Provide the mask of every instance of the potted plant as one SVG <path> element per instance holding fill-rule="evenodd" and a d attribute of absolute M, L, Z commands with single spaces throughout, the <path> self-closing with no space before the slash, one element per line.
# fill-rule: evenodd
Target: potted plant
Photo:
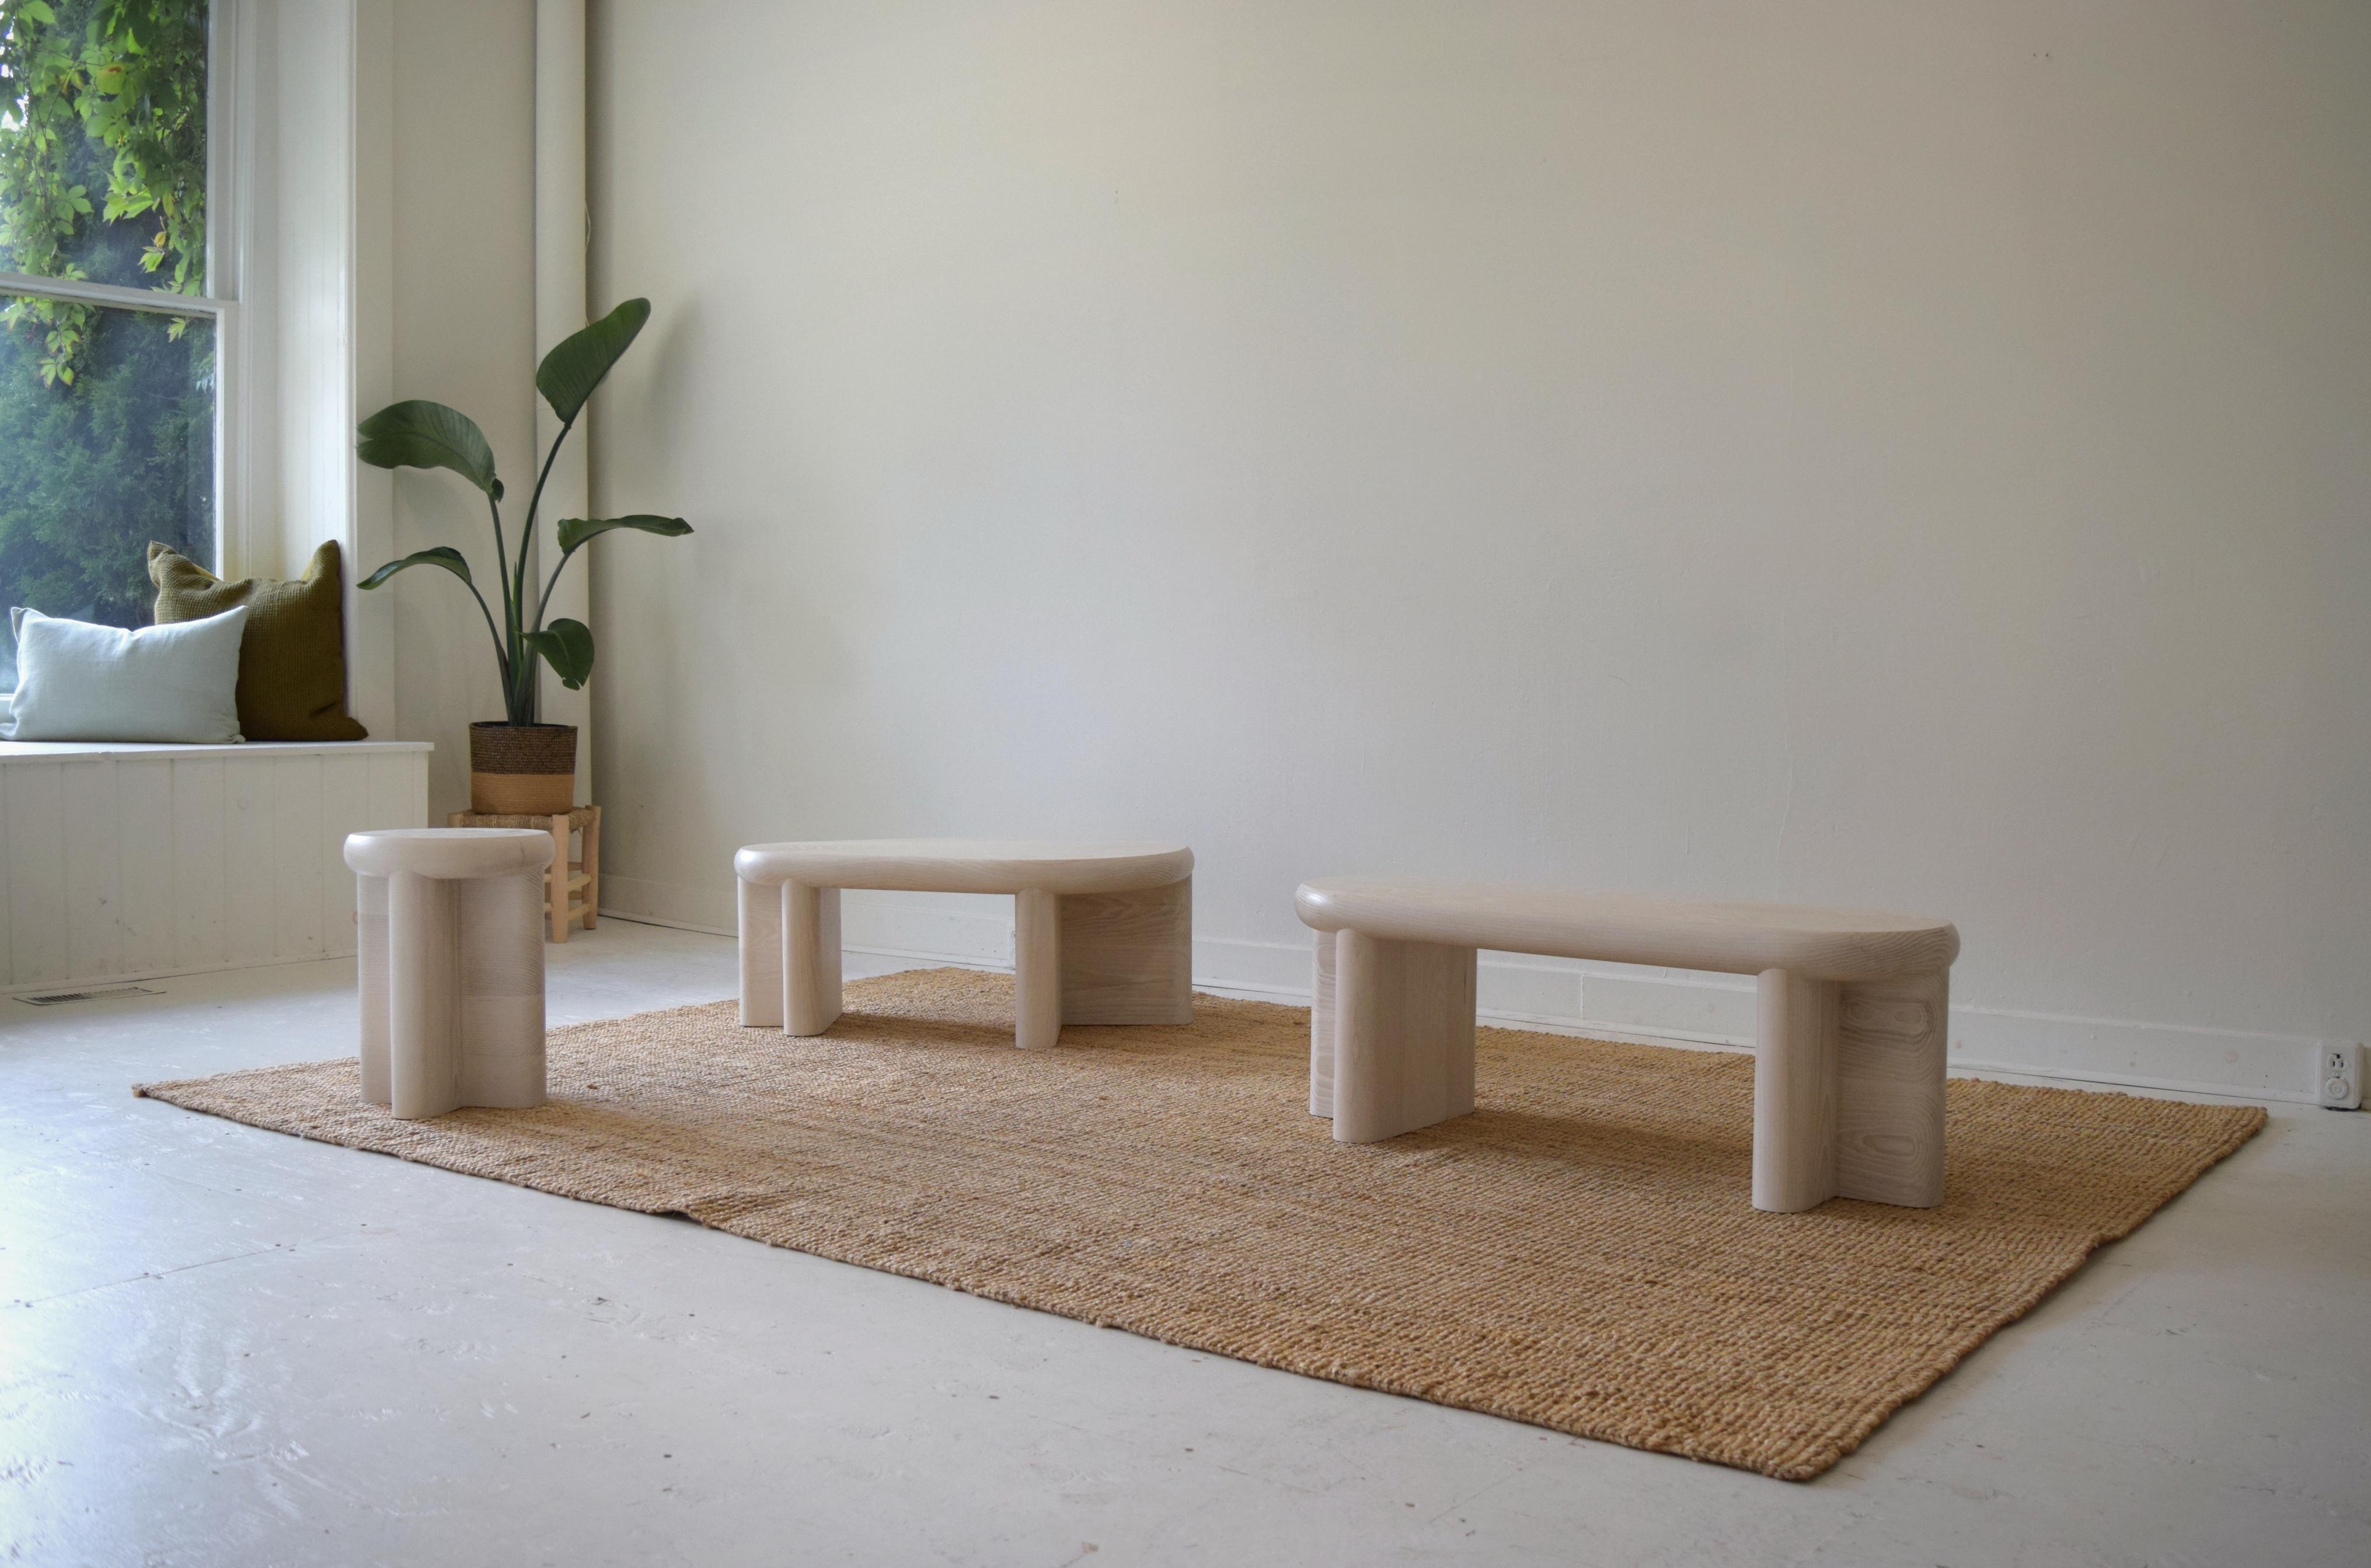
<path fill-rule="evenodd" d="M 488 498 L 505 614 L 498 626 L 460 551 L 449 547 L 430 548 L 381 566 L 358 584 L 368 591 L 412 566 L 436 566 L 457 576 L 478 600 L 493 640 L 508 717 L 470 726 L 471 805 L 478 812 L 552 814 L 573 809 L 577 731 L 573 726 L 538 723 L 538 660 L 549 663 L 568 689 L 581 689 L 594 664 L 594 639 L 584 623 L 564 617 L 545 622 L 552 590 L 571 556 L 599 534 L 623 528 L 672 536 L 693 531 L 684 519 L 646 514 L 560 521 L 554 533 L 559 556 L 531 605 L 526 575 L 541 496 L 554 459 L 590 397 L 648 320 L 650 303 L 636 297 L 556 345 L 538 366 L 535 384 L 561 425 L 536 480 L 515 561 L 506 548 L 500 504 L 504 494 L 487 440 L 474 421 L 449 407 L 427 400 L 398 401 L 359 425 L 359 458 L 377 467 L 447 468 L 464 477 Z"/>

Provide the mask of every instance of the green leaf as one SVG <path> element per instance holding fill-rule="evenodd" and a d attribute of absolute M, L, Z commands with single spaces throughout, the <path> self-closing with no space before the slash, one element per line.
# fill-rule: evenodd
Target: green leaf
<path fill-rule="evenodd" d="M 634 340 L 649 317 L 649 300 L 636 297 L 624 302 L 607 315 L 561 341 L 545 356 L 537 373 L 537 387 L 563 424 L 572 424 L 599 384 Z"/>
<path fill-rule="evenodd" d="M 27 0 L 21 8 L 23 15 L 49 25 L 55 25 L 57 18 L 53 9 L 43 0 Z"/>
<path fill-rule="evenodd" d="M 361 582 L 357 586 L 363 590 L 374 589 L 399 572 L 415 566 L 435 565 L 452 572 L 467 583 L 473 583 L 467 559 L 452 547 L 435 547 L 422 550 L 382 566 Z"/>
<path fill-rule="evenodd" d="M 479 427 L 466 416 L 444 405 L 425 400 L 409 400 L 391 405 L 360 423 L 358 455 L 363 461 L 380 467 L 444 467 L 458 473 L 496 502 L 502 500 L 503 490 L 490 446 Z"/>
<path fill-rule="evenodd" d="M 627 528 L 665 536 L 682 536 L 694 531 L 685 519 L 648 514 L 632 515 L 607 519 L 571 518 L 557 525 L 557 540 L 563 553 L 572 552 L 599 534 L 617 529 Z"/>
<path fill-rule="evenodd" d="M 540 654 L 560 676 L 566 689 L 581 689 L 592 670 L 595 657 L 594 641 L 588 628 L 577 620 L 564 617 L 552 621 L 546 628 L 527 634 L 525 640 L 529 648 Z"/>

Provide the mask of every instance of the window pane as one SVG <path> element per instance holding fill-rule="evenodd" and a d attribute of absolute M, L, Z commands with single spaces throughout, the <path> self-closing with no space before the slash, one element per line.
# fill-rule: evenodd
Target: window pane
<path fill-rule="evenodd" d="M 204 294 L 207 0 L 0 0 L 0 271 L 194 294 Z"/>
<path fill-rule="evenodd" d="M 0 312 L 0 607 L 23 605 L 49 614 L 129 627 L 149 624 L 154 595 L 145 570 L 145 546 L 159 539 L 202 563 L 214 563 L 214 332 L 212 321 L 52 301 L 10 298 Z M 41 373 L 52 343 L 75 334 L 73 379 Z M 14 640 L 0 634 L 0 690 L 15 685 Z"/>

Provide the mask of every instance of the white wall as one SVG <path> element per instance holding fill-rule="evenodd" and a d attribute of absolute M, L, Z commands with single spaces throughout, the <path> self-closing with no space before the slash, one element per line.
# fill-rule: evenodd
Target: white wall
<path fill-rule="evenodd" d="M 2307 1085 L 2305 1039 L 2371 1034 L 2371 10 L 2354 4 L 1396 5 L 1157 0 L 974 6 L 600 0 L 593 32 L 594 308 L 646 293 L 656 317 L 596 408 L 596 506 L 686 514 L 690 540 L 606 539 L 594 602 L 609 905 L 729 928 L 731 849 L 747 840 L 873 834 L 1168 835 L 1197 850 L 1197 974 L 1242 986 L 1306 986 L 1307 947 L 1289 896 L 1303 875 L 1383 870 L 1902 906 L 1958 920 L 1960 1058 L 2287 1093 Z M 1730 986 L 1536 963 L 1487 973 L 1484 1000 L 1503 1011 L 1718 1038 L 1750 1031 L 1749 996 Z M 882 895 L 850 913 L 852 941 L 993 953 L 1001 911 Z"/>
<path fill-rule="evenodd" d="M 509 494 L 503 506 L 508 545 L 515 551 L 535 477 L 534 155 L 534 0 L 401 0 L 392 12 L 392 398 L 440 400 L 466 413 L 484 430 Z M 468 806 L 468 723 L 504 717 L 493 644 L 476 602 L 450 576 L 429 569 L 408 573 L 376 593 L 396 594 L 396 735 L 436 743 L 431 775 L 431 822 Z M 462 549 L 499 618 L 498 572 L 485 498 L 455 474 L 405 469 L 393 475 L 395 554 L 446 544 Z"/>
<path fill-rule="evenodd" d="M 512 551 L 536 480 L 536 10 L 533 0 L 405 0 L 394 8 L 394 397 L 446 402 L 478 421 L 510 495 L 502 513 Z M 437 754 L 429 775 L 429 822 L 469 805 L 469 721 L 503 718 L 503 688 L 484 617 L 465 589 L 441 571 L 410 571 L 396 584 L 396 725 L 405 740 L 434 740 Z M 457 475 L 408 468 L 396 473 L 396 554 L 450 545 L 464 552 L 488 602 L 502 617 L 487 501 Z"/>
<path fill-rule="evenodd" d="M 411 573 L 373 593 L 355 592 L 358 579 L 393 557 L 441 543 L 464 549 L 491 601 L 499 604 L 491 530 L 482 498 L 455 475 L 364 467 L 353 456 L 356 421 L 398 398 L 428 398 L 456 405 L 483 427 L 515 497 L 505 513 L 513 547 L 535 478 L 535 0 L 246 0 L 224 12 L 240 110 L 233 124 L 240 327 L 226 372 L 245 459 L 226 466 L 226 563 L 235 574 L 295 575 L 324 538 L 344 543 L 351 708 L 377 738 L 434 742 L 432 819 L 468 804 L 468 722 L 503 716 L 491 640 L 474 601 L 445 573 Z"/>
<path fill-rule="evenodd" d="M 232 216 L 214 235 L 215 285 L 242 302 L 223 340 L 222 390 L 227 401 L 222 565 L 227 575 L 296 576 L 322 541 L 340 540 L 344 553 L 349 710 L 379 738 L 395 725 L 391 601 L 356 592 L 356 559 L 382 559 L 391 550 L 384 476 L 363 478 L 353 453 L 356 402 L 367 395 L 377 407 L 388 355 L 383 236 L 365 236 L 387 193 L 383 169 L 364 167 L 385 152 L 386 93 L 379 76 L 357 68 L 372 22 L 384 17 L 382 0 L 329 5 L 317 0 L 245 0 L 214 7 L 216 154 L 213 176 Z"/>

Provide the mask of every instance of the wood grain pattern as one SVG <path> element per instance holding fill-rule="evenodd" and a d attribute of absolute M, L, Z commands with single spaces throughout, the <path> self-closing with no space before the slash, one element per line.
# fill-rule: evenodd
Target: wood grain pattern
<path fill-rule="evenodd" d="M 1014 968 L 1015 1045 L 1024 1049 L 1047 1048 L 1058 1044 L 1063 1020 L 1062 997 L 1063 925 L 1060 895 L 1039 889 L 1024 889 L 1014 894 Z"/>
<path fill-rule="evenodd" d="M 582 867 L 584 877 L 581 921 L 584 929 L 589 932 L 597 929 L 599 894 L 601 822 L 599 806 L 592 806 L 591 820 L 580 833 L 582 847 Z"/>
<path fill-rule="evenodd" d="M 1815 978 L 1846 981 L 1878 980 L 1947 967 L 1959 951 L 1958 933 L 1949 922 L 1887 912 L 1726 900 L 1687 900 L 1492 883 L 1382 878 L 1336 878 L 1302 883 L 1295 902 L 1302 921 L 1315 929 L 1356 928 L 1378 937 L 1535 954 L 1751 974 L 1777 967 Z"/>
<path fill-rule="evenodd" d="M 566 944 L 572 927 L 581 925 L 587 932 L 596 928 L 601 807 L 588 803 L 557 813 L 466 811 L 448 813 L 447 825 L 457 827 L 530 828 L 549 833 L 554 840 L 554 857 L 546 872 L 544 916 L 551 942 Z M 581 859 L 571 859 L 571 837 L 582 845 Z"/>
<path fill-rule="evenodd" d="M 359 1057 L 362 1091 L 366 1102 L 382 1105 L 391 1104 L 392 1092 L 388 1055 L 392 1023 L 392 954 L 388 938 L 390 892 L 387 877 L 356 873 L 357 988 L 360 1012 Z"/>
<path fill-rule="evenodd" d="M 735 872 L 745 880 L 776 882 L 795 878 L 820 885 L 876 890 L 1012 894 L 1029 888 L 1063 894 L 1126 892 L 1166 885 L 1190 875 L 1194 866 L 1190 847 L 1164 843 L 937 839 L 885 839 L 774 843 L 747 846 L 735 855 Z"/>
<path fill-rule="evenodd" d="M 1773 968 L 1758 976 L 1752 1191 L 1752 1206 L 1769 1212 L 1797 1212 L 1818 1205 L 1835 1193 L 1836 1173 L 1838 984 Z"/>
<path fill-rule="evenodd" d="M 1387 940 L 1347 929 L 1338 938 L 1336 970 L 1333 1135 L 1338 1142 L 1370 1143 L 1468 1113 L 1474 1109 L 1476 951 L 1471 948 Z"/>
<path fill-rule="evenodd" d="M 839 889 L 794 881 L 782 882 L 780 894 L 784 978 L 783 1027 L 790 1035 L 809 1036 L 823 1033 L 842 1014 L 842 956 Z"/>
<path fill-rule="evenodd" d="M 1059 898 L 1060 1017 L 1064 1025 L 1109 1026 L 1188 1023 L 1192 1017 L 1192 881 L 1186 878 L 1164 886 L 1132 892 L 1064 895 Z"/>
<path fill-rule="evenodd" d="M 404 1120 L 433 1117 L 467 1104 L 522 1109 L 542 1103 L 545 1090 L 542 886 L 550 838 L 534 831 L 417 829 L 355 833 L 344 845 L 343 862 L 355 874 L 357 937 L 367 944 L 358 955 L 359 1052 L 363 1095 Z"/>
<path fill-rule="evenodd" d="M 745 1027 L 781 1027 L 785 1020 L 785 954 L 781 917 L 783 895 L 779 886 L 741 880 L 736 882 L 738 906 L 737 933 L 739 1022 Z"/>
<path fill-rule="evenodd" d="M 739 849 L 733 863 L 741 886 L 741 1018 L 750 1026 L 779 1022 L 792 1034 L 819 1034 L 839 1016 L 839 889 L 1011 894 L 1015 899 L 1016 1044 L 1034 1049 L 1057 1044 L 1063 1026 L 1190 1022 L 1191 1016 L 1191 848 L 1167 844 L 1002 840 L 897 839 L 759 844 Z M 777 947 L 787 998 L 777 1015 L 758 993 L 773 973 L 758 950 Z M 783 914 L 771 928 L 758 902 L 766 888 L 781 887 Z M 825 899 L 804 917 L 806 893 L 792 896 L 796 887 Z"/>
<path fill-rule="evenodd" d="M 459 1102 L 474 1106 L 522 1108 L 543 1104 L 546 1092 L 545 1008 L 546 980 L 542 923 L 543 877 L 532 870 L 507 876 L 472 879 L 458 882 L 458 921 L 462 934 Z"/>
<path fill-rule="evenodd" d="M 451 880 L 399 871 L 387 877 L 388 990 L 387 1062 L 390 1111 L 398 1118 L 415 1119 L 440 1115 L 460 1105 L 460 1040 L 459 995 L 461 932 L 458 918 L 458 883 Z"/>
<path fill-rule="evenodd" d="M 1331 1118 L 1334 1105 L 1334 1055 L 1338 933 L 1331 931 L 1313 932 L 1313 1004 L 1311 1015 L 1309 1109 L 1312 1115 Z"/>
<path fill-rule="evenodd" d="M 552 861 L 546 870 L 541 915 L 548 926 L 549 940 L 559 944 L 567 942 L 572 924 L 570 914 L 570 873 L 572 824 L 569 813 L 557 813 L 547 820 L 553 841 Z"/>
<path fill-rule="evenodd" d="M 1841 1196 L 1919 1207 L 1934 1206 L 1943 1201 L 1945 1153 L 1944 1127 L 1949 980 L 1948 970 L 1897 980 L 1844 986 L 1840 999 L 1835 1188 Z"/>
<path fill-rule="evenodd" d="M 1366 878 L 1303 883 L 1295 906 L 1316 933 L 1310 1081 L 1311 1113 L 1335 1115 L 1336 1139 L 1371 1142 L 1461 1113 L 1456 1083 L 1444 1076 L 1463 1064 L 1463 1109 L 1472 1108 L 1473 946 L 1594 960 L 1756 974 L 1758 1012 L 1752 1201 L 1756 1209 L 1795 1213 L 1838 1196 L 1926 1207 L 1942 1201 L 1949 968 L 1960 940 L 1950 923 L 1878 912 L 1729 901 L 1684 901 L 1486 884 Z M 1463 1044 L 1452 1043 L 1442 1008 L 1463 1016 Z M 1459 966 L 1417 954 L 1464 952 Z"/>

